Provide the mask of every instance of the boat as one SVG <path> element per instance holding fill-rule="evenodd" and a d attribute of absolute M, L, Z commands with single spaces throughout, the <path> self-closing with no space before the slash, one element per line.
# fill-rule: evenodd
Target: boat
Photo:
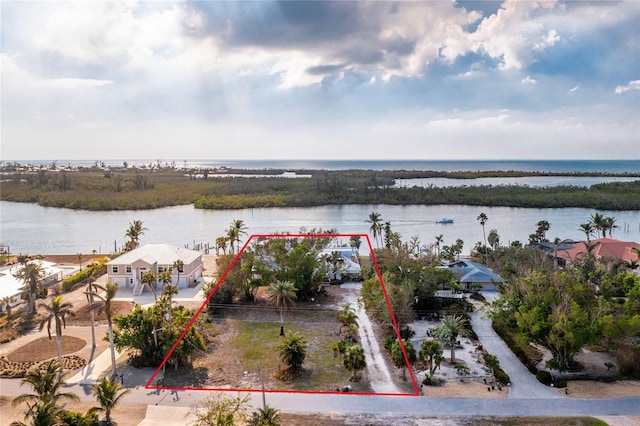
<path fill-rule="evenodd" d="M 450 224 L 454 222 L 454 220 L 450 218 L 443 218 L 436 220 L 436 223 L 443 224 Z"/>

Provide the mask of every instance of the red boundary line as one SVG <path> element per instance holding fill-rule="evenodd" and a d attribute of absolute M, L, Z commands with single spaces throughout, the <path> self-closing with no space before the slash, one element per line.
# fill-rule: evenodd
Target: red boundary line
<path fill-rule="evenodd" d="M 145 389 L 166 390 L 244 392 L 249 393 L 253 392 L 303 394 L 324 394 L 382 396 L 418 396 L 419 392 L 416 380 L 412 369 L 408 368 L 409 373 L 415 393 L 389 393 L 361 392 L 313 391 L 278 389 L 242 389 L 220 388 L 204 388 L 151 386 L 153 381 L 165 365 L 173 352 L 206 306 L 208 302 L 234 266 L 252 239 L 281 238 L 317 238 L 328 237 L 332 238 L 357 236 L 365 238 L 369 248 L 374 267 L 379 279 L 395 332 L 401 347 L 405 361 L 405 365 L 409 365 L 405 347 L 400 337 L 400 333 L 378 263 L 368 234 L 284 234 L 253 234 L 249 237 L 236 256 L 227 268 L 217 283 L 171 348 L 159 366 L 145 385 Z"/>

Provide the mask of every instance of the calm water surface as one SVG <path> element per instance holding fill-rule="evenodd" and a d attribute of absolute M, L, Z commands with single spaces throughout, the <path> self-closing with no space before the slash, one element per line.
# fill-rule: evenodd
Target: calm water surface
<path fill-rule="evenodd" d="M 132 220 L 142 220 L 147 230 L 141 239 L 142 243 L 169 243 L 180 246 L 214 242 L 216 237 L 224 234 L 233 219 L 245 220 L 249 234 L 272 233 L 278 231 L 300 232 L 300 228 L 333 228 L 343 233 L 368 233 L 369 225 L 365 221 L 372 211 L 378 212 L 406 241 L 415 234 L 423 244 L 432 243 L 436 235 L 443 234 L 445 244 L 450 244 L 459 238 L 465 242 L 465 253 L 483 238 L 481 227 L 476 219 L 479 213 L 485 212 L 489 218 L 485 230 L 497 229 L 503 245 L 515 240 L 526 242 L 540 220 L 550 221 L 551 228 L 547 235 L 551 239 L 556 237 L 583 240 L 585 235 L 578 230 L 579 225 L 586 222 L 594 210 L 577 208 L 553 209 L 530 209 L 501 207 L 352 205 L 305 208 L 278 208 L 217 211 L 196 209 L 191 205 L 139 211 L 93 212 L 44 207 L 33 204 L 0 201 L 0 242 L 14 253 L 51 254 L 90 253 L 94 250 L 105 253 L 114 252 L 114 246 L 121 248 L 126 240 L 124 233 Z M 620 228 L 613 231 L 613 236 L 623 240 L 640 242 L 640 211 L 600 211 L 606 215 L 615 217 Z M 453 224 L 435 224 L 436 220 L 443 217 L 455 219 Z"/>

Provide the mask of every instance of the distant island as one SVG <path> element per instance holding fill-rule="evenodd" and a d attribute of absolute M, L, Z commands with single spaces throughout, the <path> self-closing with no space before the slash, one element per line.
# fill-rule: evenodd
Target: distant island
<path fill-rule="evenodd" d="M 44 206 L 89 210 L 138 210 L 190 204 L 203 209 L 233 209 L 271 207 L 303 207 L 327 205 L 369 204 L 410 205 L 463 205 L 535 208 L 554 208 L 575 207 L 605 210 L 640 210 L 640 173 L 498 171 L 343 170 L 321 170 L 249 169 L 190 167 L 158 162 L 132 166 L 125 161 L 121 166 L 106 165 L 97 161 L 93 166 L 58 166 L 55 162 L 48 165 L 33 165 L 3 162 L 0 168 L 3 178 L 0 200 L 34 203 Z M 609 176 L 638 177 L 638 180 L 597 184 L 590 187 L 560 186 L 539 188 L 513 185 L 438 187 L 395 187 L 396 179 L 433 178 L 470 179 L 492 177 L 524 177 L 528 176 Z"/>

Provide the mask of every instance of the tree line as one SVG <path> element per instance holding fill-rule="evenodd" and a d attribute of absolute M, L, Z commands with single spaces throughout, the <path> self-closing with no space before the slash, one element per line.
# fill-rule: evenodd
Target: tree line
<path fill-rule="evenodd" d="M 618 182 L 594 185 L 589 188 L 570 186 L 535 188 L 524 186 L 469 186 L 440 188 L 436 187 L 394 187 L 396 178 L 404 177 L 407 172 L 397 171 L 350 170 L 342 171 L 309 171 L 311 178 L 237 177 L 213 178 L 196 178 L 183 171 L 160 169 L 126 169 L 107 173 L 90 169 L 78 171 L 55 171 L 45 170 L 23 174 L 17 173 L 4 182 L 0 200 L 36 203 L 45 206 L 90 210 L 123 210 L 150 209 L 176 205 L 193 204 L 200 209 L 230 209 L 272 207 L 297 207 L 346 204 L 388 204 L 401 205 L 422 204 L 426 205 L 447 204 L 541 208 L 577 207 L 613 210 L 640 210 L 640 200 L 636 195 L 640 190 L 640 180 L 632 182 Z M 485 172 L 465 172 L 465 178 L 484 176 Z M 255 171 L 242 171 L 248 176 Z"/>

